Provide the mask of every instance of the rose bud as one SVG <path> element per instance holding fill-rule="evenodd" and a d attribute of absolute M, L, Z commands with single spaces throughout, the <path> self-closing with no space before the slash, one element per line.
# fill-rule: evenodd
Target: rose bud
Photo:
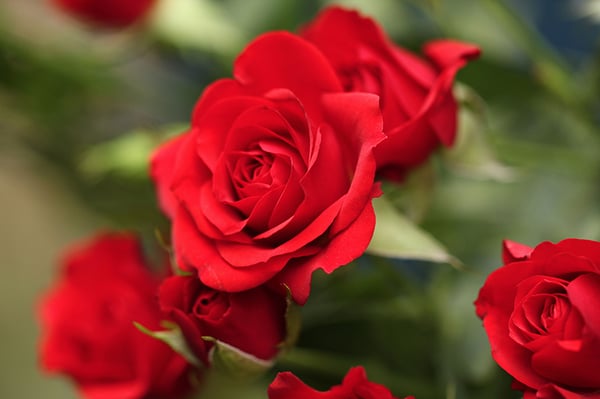
<path fill-rule="evenodd" d="M 504 257 L 506 264 L 489 275 L 475 303 L 477 315 L 481 318 L 489 339 L 493 358 L 507 372 L 515 379 L 514 388 L 525 391 L 525 398 L 600 398 L 600 282 L 600 242 L 577 239 L 567 239 L 555 244 L 545 241 L 533 249 L 507 240 L 504 244 Z"/>
<path fill-rule="evenodd" d="M 275 379 L 270 385 L 268 389 L 268 395 L 269 399 L 373 399 L 396 399 L 388 389 L 382 385 L 371 382 L 367 380 L 366 372 L 363 367 L 354 367 L 349 370 L 341 385 L 334 386 L 329 391 L 323 392 L 312 389 L 290 372 L 282 372 L 277 375 Z M 412 396 L 404 399 L 415 399 Z"/>
<path fill-rule="evenodd" d="M 378 173 L 399 181 L 407 170 L 423 162 L 440 143 L 450 147 L 455 139 L 457 127 L 457 104 L 452 92 L 454 76 L 468 61 L 479 56 L 480 50 L 473 45 L 449 40 L 438 40 L 427 43 L 423 51 L 426 58 L 422 58 L 394 44 L 376 22 L 353 11 L 334 6 L 324 9 L 300 34 L 319 48 L 333 65 L 343 84 L 345 90 L 353 92 L 367 92 L 377 94 L 380 98 L 380 104 L 383 115 L 384 129 L 389 138 L 375 149 Z"/>
<path fill-rule="evenodd" d="M 217 291 L 204 285 L 194 276 L 173 276 L 165 280 L 159 289 L 159 301 L 162 309 L 180 328 L 186 341 L 196 358 L 210 366 L 211 360 L 210 351 L 214 349 L 215 341 L 224 344 L 241 354 L 245 354 L 247 359 L 268 367 L 280 350 L 280 346 L 286 338 L 286 301 L 285 297 L 263 286 L 247 291 L 236 293 Z"/>
<path fill-rule="evenodd" d="M 42 367 L 47 371 L 62 373 L 71 377 L 84 397 L 90 399 L 128 399 L 173 398 L 181 396 L 190 388 L 190 368 L 184 359 L 175 353 L 165 344 L 143 334 L 134 327 L 134 321 L 157 328 L 163 317 L 155 300 L 159 281 L 146 268 L 138 242 L 133 236 L 116 234 L 102 234 L 66 253 L 59 279 L 53 288 L 41 301 L 40 312 L 42 335 L 40 354 Z"/>

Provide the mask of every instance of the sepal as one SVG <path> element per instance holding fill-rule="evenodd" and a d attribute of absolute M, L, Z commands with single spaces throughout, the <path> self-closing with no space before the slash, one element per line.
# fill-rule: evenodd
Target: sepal
<path fill-rule="evenodd" d="M 275 359 L 266 360 L 260 359 L 253 355 L 245 352 L 233 346 L 208 336 L 202 336 L 203 340 L 213 343 L 213 347 L 209 350 L 209 362 L 212 368 L 219 371 L 236 378 L 243 379 L 250 379 L 258 377 L 262 375 L 274 365 Z"/>
<path fill-rule="evenodd" d="M 177 324 L 169 321 L 164 321 L 160 324 L 167 330 L 157 331 L 153 331 L 139 323 L 134 321 L 133 323 L 136 328 L 143 333 L 153 338 L 160 340 L 169 346 L 175 352 L 179 354 L 191 364 L 197 367 L 203 367 L 203 363 L 196 357 L 185 339 L 181 330 Z"/>

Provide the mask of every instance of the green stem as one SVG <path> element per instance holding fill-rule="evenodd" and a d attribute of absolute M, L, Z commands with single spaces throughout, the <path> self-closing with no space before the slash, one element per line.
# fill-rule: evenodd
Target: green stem
<path fill-rule="evenodd" d="M 294 370 L 300 368 L 312 371 L 321 374 L 336 377 L 345 375 L 349 368 L 358 364 L 356 360 L 346 356 L 335 353 L 324 352 L 312 349 L 301 348 L 295 347 L 278 360 L 278 363 L 285 368 Z"/>

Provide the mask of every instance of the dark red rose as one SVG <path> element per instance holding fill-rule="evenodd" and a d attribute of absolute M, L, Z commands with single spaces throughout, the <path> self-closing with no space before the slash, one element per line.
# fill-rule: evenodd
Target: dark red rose
<path fill-rule="evenodd" d="M 600 302 L 600 242 L 576 239 L 568 239 L 555 244 L 548 242 L 541 243 L 534 249 L 512 242 L 505 242 L 503 257 L 509 262 L 489 275 L 475 303 L 477 315 L 481 318 L 489 339 L 493 357 L 500 366 L 516 379 L 515 388 L 526 391 L 526 398 L 600 398 Z"/>
<path fill-rule="evenodd" d="M 74 380 L 83 396 L 92 399 L 132 399 L 173 398 L 185 392 L 189 386 L 189 368 L 185 360 L 174 352 L 165 344 L 138 331 L 132 323 L 136 321 L 150 328 L 159 329 L 162 318 L 156 299 L 158 280 L 147 271 L 136 239 L 130 235 L 103 234 L 80 246 L 72 249 L 65 256 L 59 280 L 41 302 L 42 341 L 40 351 L 42 366 L 46 371 L 65 373 Z"/>
<path fill-rule="evenodd" d="M 269 399 L 396 399 L 388 389 L 382 385 L 368 381 L 364 368 L 360 367 L 354 367 L 349 370 L 341 385 L 334 386 L 329 391 L 323 392 L 315 390 L 306 385 L 291 372 L 280 372 L 268 388 L 268 395 Z M 414 399 L 412 396 L 404 399 Z"/>
<path fill-rule="evenodd" d="M 82 21 L 95 26 L 113 28 L 122 28 L 134 24 L 144 18 L 154 4 L 156 0 L 50 0 L 53 4 L 65 12 Z"/>
<path fill-rule="evenodd" d="M 285 339 L 285 321 L 286 299 L 263 286 L 239 293 L 229 293 L 215 290 L 203 285 L 195 276 L 174 276 L 165 280 L 159 289 L 159 300 L 161 307 L 180 327 L 188 343 L 198 358 L 208 364 L 208 351 L 213 344 L 202 339 L 203 336 L 209 336 L 262 360 L 271 360 L 278 354 L 279 346 Z"/>
<path fill-rule="evenodd" d="M 331 65 L 311 43 L 289 33 L 277 32 L 259 37 L 245 49 L 235 62 L 234 79 L 219 80 L 207 88 L 195 108 L 190 130 L 157 150 L 152 159 L 151 174 L 156 184 L 162 209 L 172 220 L 173 244 L 178 266 L 186 270 L 196 270 L 201 281 L 214 289 L 232 292 L 247 290 L 267 282 L 281 289 L 285 283 L 298 303 L 304 303 L 309 295 L 311 273 L 318 268 L 330 272 L 360 256 L 366 248 L 372 236 L 375 220 L 371 201 L 380 191 L 374 182 L 375 164 L 373 149 L 384 137 L 377 96 L 365 93 L 345 93 Z"/>
<path fill-rule="evenodd" d="M 446 146 L 452 145 L 455 137 L 457 121 L 457 105 L 452 93 L 454 75 L 470 60 L 478 57 L 480 50 L 472 45 L 449 40 L 430 41 L 424 48 L 425 60 L 402 48 L 394 45 L 377 23 L 371 19 L 362 16 L 357 12 L 334 6 L 324 10 L 307 26 L 302 30 L 302 36 L 316 45 L 332 63 L 346 90 L 354 92 L 367 92 L 379 95 L 384 122 L 384 130 L 390 138 L 375 149 L 379 173 L 395 179 L 400 179 L 407 169 L 422 163 L 440 143 Z"/>

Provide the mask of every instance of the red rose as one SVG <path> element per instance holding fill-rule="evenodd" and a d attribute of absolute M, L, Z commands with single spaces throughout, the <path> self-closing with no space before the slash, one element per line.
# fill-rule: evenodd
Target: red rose
<path fill-rule="evenodd" d="M 277 355 L 278 347 L 285 339 L 285 317 L 286 305 L 285 298 L 263 287 L 237 293 L 217 291 L 205 286 L 195 277 L 173 276 L 164 281 L 160 288 L 159 299 L 162 308 L 181 329 L 188 343 L 198 358 L 208 364 L 208 350 L 213 344 L 202 339 L 203 336 L 209 336 L 256 357 L 263 360 L 271 360 Z"/>
<path fill-rule="evenodd" d="M 200 280 L 209 287 L 230 292 L 246 290 L 270 281 L 273 286 L 287 285 L 296 301 L 303 304 L 308 297 L 311 273 L 318 268 L 330 272 L 360 256 L 366 248 L 372 236 L 375 222 L 371 199 L 380 192 L 374 181 L 375 161 L 372 150 L 384 138 L 377 96 L 365 93 L 344 93 L 341 84 L 329 63 L 313 45 L 295 35 L 279 32 L 264 35 L 249 45 L 235 61 L 234 79 L 223 79 L 208 87 L 196 106 L 190 131 L 160 148 L 152 158 L 151 174 L 157 186 L 162 209 L 172 220 L 174 252 L 179 266 L 187 270 L 197 270 Z"/>
<path fill-rule="evenodd" d="M 360 367 L 354 367 L 349 370 L 341 385 L 335 386 L 328 391 L 322 392 L 312 389 L 290 372 L 280 372 L 268 388 L 268 395 L 269 399 L 396 399 L 388 389 L 382 385 L 368 381 L 364 368 Z M 404 399 L 415 399 L 412 397 L 408 397 Z"/>
<path fill-rule="evenodd" d="M 384 130 L 390 138 L 375 149 L 379 173 L 399 180 L 407 169 L 423 162 L 440 143 L 446 146 L 452 145 L 455 137 L 457 121 L 457 105 L 452 93 L 454 75 L 471 59 L 478 57 L 480 50 L 473 45 L 447 40 L 432 41 L 424 47 L 425 60 L 400 47 L 394 45 L 376 22 L 356 12 L 333 6 L 326 9 L 311 23 L 303 29 L 302 36 L 315 44 L 326 56 L 334 66 L 347 91 L 376 93 L 379 97 L 384 121 Z"/>
<path fill-rule="evenodd" d="M 568 239 L 555 244 L 548 242 L 541 243 L 533 250 L 514 242 L 505 242 L 504 257 L 509 263 L 490 274 L 475 303 L 478 316 L 483 319 L 483 324 L 489 338 L 493 357 L 500 366 L 516 379 L 515 388 L 526 391 L 526 398 L 600 398 L 600 242 L 576 239 Z"/>
<path fill-rule="evenodd" d="M 147 271 L 137 241 L 132 236 L 111 234 L 104 234 L 67 253 L 59 281 L 41 302 L 42 341 L 41 346 L 41 362 L 44 369 L 69 375 L 76 383 L 83 396 L 92 399 L 129 399 L 172 398 L 188 389 L 188 366 L 184 359 L 175 353 L 165 344 L 143 334 L 134 327 L 133 321 L 158 329 L 162 317 L 155 297 L 159 282 Z"/>
<path fill-rule="evenodd" d="M 69 14 L 85 22 L 99 27 L 120 28 L 126 27 L 140 21 L 149 11 L 154 4 L 156 0 L 51 0 L 52 4 Z"/>

